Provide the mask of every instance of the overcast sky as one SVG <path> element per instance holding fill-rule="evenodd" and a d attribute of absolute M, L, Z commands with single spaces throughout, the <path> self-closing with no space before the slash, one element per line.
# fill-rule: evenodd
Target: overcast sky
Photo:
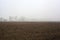
<path fill-rule="evenodd" d="M 8 18 L 6 17 L 11 16 L 23 16 L 29 18 L 34 18 L 38 19 L 49 20 L 49 21 L 52 20 L 56 21 L 60 21 L 60 0 L 0 0 L 0 16 Z"/>

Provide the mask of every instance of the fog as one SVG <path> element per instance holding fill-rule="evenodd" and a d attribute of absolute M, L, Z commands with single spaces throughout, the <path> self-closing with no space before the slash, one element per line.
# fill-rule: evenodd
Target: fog
<path fill-rule="evenodd" d="M 33 19 L 37 21 L 43 21 L 41 20 L 46 21 L 60 21 L 60 0 L 0 0 L 0 17 L 2 17 L 8 19 L 9 16 L 13 16 L 14 18 L 14 16 L 21 17 L 22 16 L 26 18 L 26 20 L 31 19 Z"/>

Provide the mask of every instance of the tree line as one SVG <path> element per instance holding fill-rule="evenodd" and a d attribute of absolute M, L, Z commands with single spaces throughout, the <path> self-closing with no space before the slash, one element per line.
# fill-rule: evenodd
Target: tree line
<path fill-rule="evenodd" d="M 8 18 L 0 17 L 0 21 L 24 21 L 25 20 L 25 16 L 24 18 L 23 16 L 19 18 L 16 16 L 15 17 L 9 16 Z"/>

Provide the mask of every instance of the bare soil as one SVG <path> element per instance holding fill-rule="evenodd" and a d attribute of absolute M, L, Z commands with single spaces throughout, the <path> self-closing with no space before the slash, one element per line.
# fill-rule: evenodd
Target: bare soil
<path fill-rule="evenodd" d="M 60 40 L 60 22 L 0 22 L 0 40 Z"/>

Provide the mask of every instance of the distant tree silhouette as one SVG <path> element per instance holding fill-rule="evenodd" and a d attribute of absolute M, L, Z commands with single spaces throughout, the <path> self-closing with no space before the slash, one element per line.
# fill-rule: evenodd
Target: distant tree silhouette
<path fill-rule="evenodd" d="M 9 16 L 9 21 L 25 21 L 25 17 L 23 16 L 22 15 L 19 19 L 17 16 L 13 17 Z"/>
<path fill-rule="evenodd" d="M 12 17 L 10 15 L 9 17 L 9 21 L 12 21 Z"/>
<path fill-rule="evenodd" d="M 3 19 L 4 18 L 0 17 L 0 21 L 3 21 Z"/>
<path fill-rule="evenodd" d="M 25 17 L 22 16 L 21 19 L 21 21 L 25 21 Z"/>
<path fill-rule="evenodd" d="M 2 18 L 0 16 L 0 21 L 2 21 Z"/>
<path fill-rule="evenodd" d="M 9 16 L 9 21 L 18 21 L 18 17 L 17 16 L 13 17 Z"/>
<path fill-rule="evenodd" d="M 4 21 L 3 22 L 7 21 L 7 19 L 0 17 L 0 21 Z"/>
<path fill-rule="evenodd" d="M 7 19 L 4 19 L 4 22 L 7 22 Z"/>
<path fill-rule="evenodd" d="M 17 17 L 18 18 L 16 15 L 14 20 L 17 21 L 18 21 Z"/>

